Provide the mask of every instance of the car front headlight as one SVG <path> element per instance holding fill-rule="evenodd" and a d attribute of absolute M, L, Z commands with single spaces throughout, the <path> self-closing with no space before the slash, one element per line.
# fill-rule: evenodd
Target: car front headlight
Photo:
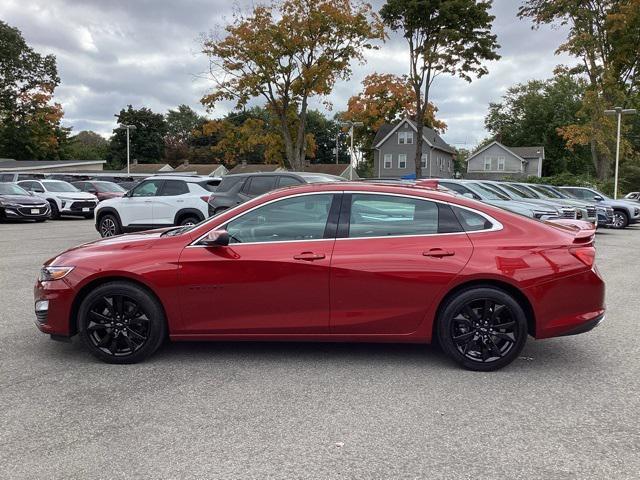
<path fill-rule="evenodd" d="M 39 281 L 43 282 L 48 281 L 60 280 L 69 274 L 75 267 L 49 266 L 47 267 L 42 267 L 40 271 L 39 277 Z"/>
<path fill-rule="evenodd" d="M 5 200 L 0 200 L 0 206 L 5 207 L 10 207 L 17 208 L 18 206 L 18 204 Z"/>

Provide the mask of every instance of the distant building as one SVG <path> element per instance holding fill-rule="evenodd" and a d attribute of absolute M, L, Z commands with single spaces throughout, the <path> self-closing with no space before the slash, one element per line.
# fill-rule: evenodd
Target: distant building
<path fill-rule="evenodd" d="M 310 164 L 305 166 L 304 171 L 308 173 L 317 173 L 333 175 L 342 177 L 348 180 L 354 180 L 360 178 L 353 166 L 349 164 L 337 164 L 334 163 L 330 164 Z"/>
<path fill-rule="evenodd" d="M 508 147 L 497 141 L 493 142 L 474 153 L 467 158 L 467 172 L 464 178 L 478 179 L 501 180 L 507 178 L 521 179 L 531 176 L 542 177 L 542 167 L 545 157 L 544 147 L 540 146 L 524 147 Z"/>
<path fill-rule="evenodd" d="M 73 160 L 63 161 L 55 160 L 51 161 L 39 160 L 26 160 L 0 159 L 0 172 L 11 172 L 42 173 L 71 172 L 80 170 L 85 171 L 102 171 L 107 160 Z"/>
<path fill-rule="evenodd" d="M 406 118 L 395 125 L 385 124 L 380 127 L 373 142 L 374 156 L 374 166 L 373 175 L 378 177 L 415 178 L 416 134 L 417 130 L 414 123 L 410 119 Z M 454 167 L 455 149 L 446 143 L 435 130 L 425 126 L 423 130 L 422 167 L 423 177 L 442 178 L 452 178 L 454 174 Z"/>
<path fill-rule="evenodd" d="M 286 169 L 276 164 L 239 164 L 233 168 L 227 173 L 231 174 L 250 173 L 271 172 L 277 172 L 286 171 Z"/>
<path fill-rule="evenodd" d="M 148 163 L 142 164 L 136 163 L 132 163 L 129 169 L 130 173 L 150 174 L 161 173 L 167 173 L 173 171 L 173 168 L 169 164 L 165 163 Z M 127 173 L 127 168 L 126 166 L 119 171 Z"/>
<path fill-rule="evenodd" d="M 224 165 L 220 164 L 193 164 L 186 162 L 174 168 L 173 172 L 188 173 L 217 177 L 226 175 L 229 171 Z"/>

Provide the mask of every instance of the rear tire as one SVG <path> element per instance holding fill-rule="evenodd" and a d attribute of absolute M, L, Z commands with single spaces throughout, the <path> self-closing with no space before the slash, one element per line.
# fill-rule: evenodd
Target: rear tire
<path fill-rule="evenodd" d="M 477 371 L 493 371 L 504 367 L 517 358 L 526 342 L 527 336 L 527 318 L 521 305 L 510 295 L 504 291 L 493 287 L 474 287 L 459 292 L 445 303 L 437 320 L 438 341 L 447 355 L 466 369 Z"/>
<path fill-rule="evenodd" d="M 160 346 L 166 337 L 166 322 L 162 307 L 156 298 L 140 286 L 122 281 L 115 281 L 101 285 L 89 293 L 80 304 L 77 317 L 78 332 L 84 344 L 91 354 L 104 362 L 116 364 L 128 364 L 140 362 L 154 353 Z"/>
<path fill-rule="evenodd" d="M 189 215 L 184 217 L 180 220 L 178 224 L 181 226 L 194 225 L 200 222 L 199 218 L 196 217 L 192 215 Z"/>
<path fill-rule="evenodd" d="M 110 237 L 121 234 L 122 230 L 121 226 L 116 216 L 112 214 L 106 214 L 100 217 L 99 224 L 99 232 L 102 238 Z"/>
<path fill-rule="evenodd" d="M 627 227 L 629 223 L 629 221 L 627 213 L 621 210 L 614 210 L 613 221 L 612 227 L 615 229 L 623 229 Z"/>

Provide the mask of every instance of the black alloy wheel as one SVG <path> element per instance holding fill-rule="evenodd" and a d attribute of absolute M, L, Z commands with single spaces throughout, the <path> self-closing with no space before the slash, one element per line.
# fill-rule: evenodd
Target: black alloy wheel
<path fill-rule="evenodd" d="M 120 234 L 121 230 L 117 219 L 114 215 L 107 214 L 100 218 L 99 229 L 100 234 L 103 238 L 106 237 L 111 237 Z"/>
<path fill-rule="evenodd" d="M 625 229 L 628 225 L 628 215 L 624 212 L 620 210 L 615 210 L 613 214 L 613 221 L 612 225 L 614 229 Z"/>
<path fill-rule="evenodd" d="M 526 341 L 527 331 L 526 317 L 522 308 L 515 299 L 502 290 L 486 287 L 463 291 L 448 303 L 439 319 L 439 339 L 445 350 L 451 357 L 466 368 L 473 370 L 487 371 L 499 369 L 513 361 L 521 351 Z"/>
<path fill-rule="evenodd" d="M 94 290 L 83 300 L 78 313 L 78 324 L 81 337 L 92 354 L 104 361 L 111 363 L 135 363 L 152 354 L 164 340 L 166 328 L 162 309 L 156 299 L 142 288 L 126 282 L 112 282 L 103 285 Z"/>

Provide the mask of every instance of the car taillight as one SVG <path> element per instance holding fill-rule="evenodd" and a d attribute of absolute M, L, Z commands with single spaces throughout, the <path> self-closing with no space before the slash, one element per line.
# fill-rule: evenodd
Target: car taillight
<path fill-rule="evenodd" d="M 208 203 L 210 196 L 201 196 L 200 198 L 206 203 Z"/>
<path fill-rule="evenodd" d="M 568 249 L 572 254 L 588 267 L 592 267 L 595 262 L 596 251 L 594 247 L 572 247 Z"/>

